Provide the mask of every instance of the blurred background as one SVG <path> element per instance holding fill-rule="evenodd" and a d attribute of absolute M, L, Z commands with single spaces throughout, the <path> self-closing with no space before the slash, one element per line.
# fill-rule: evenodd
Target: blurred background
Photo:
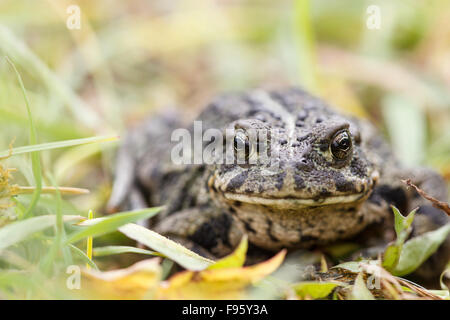
<path fill-rule="evenodd" d="M 450 180 L 450 2 L 446 0 L 415 1 L 347 0 L 215 0 L 155 0 L 151 1 L 75 0 L 0 0 L 0 11 L 0 150 L 6 150 L 11 142 L 17 147 L 29 144 L 28 118 L 20 87 L 11 66 L 4 61 L 7 55 L 16 65 L 23 78 L 36 126 L 40 143 L 102 135 L 123 135 L 127 127 L 134 126 L 145 117 L 160 109 L 176 106 L 194 115 L 214 96 L 225 91 L 300 85 L 325 99 L 341 111 L 371 119 L 391 142 L 399 158 L 407 165 L 425 165 L 433 167 Z M 114 154 L 118 141 L 41 152 L 44 184 L 54 179 L 58 185 L 88 188 L 91 194 L 71 198 L 63 207 L 64 214 L 76 212 L 86 216 L 88 209 L 101 212 L 110 193 L 114 166 Z M 34 185 L 29 155 L 21 155 L 6 160 L 7 166 L 18 168 L 14 181 L 23 185 Z M 45 207 L 46 195 L 40 201 L 43 210 L 53 210 L 53 205 Z"/>

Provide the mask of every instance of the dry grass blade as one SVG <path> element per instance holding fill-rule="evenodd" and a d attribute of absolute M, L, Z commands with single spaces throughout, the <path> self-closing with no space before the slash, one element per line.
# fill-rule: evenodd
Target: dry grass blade
<path fill-rule="evenodd" d="M 406 279 L 397 278 L 398 281 L 401 285 L 410 289 L 420 296 L 424 298 L 426 298 L 434 300 L 443 300 L 445 299 L 441 297 L 432 293 L 425 289 L 409 281 L 405 280 Z"/>
<path fill-rule="evenodd" d="M 68 195 L 76 195 L 87 194 L 90 192 L 88 189 L 69 187 L 57 187 L 59 188 L 51 187 L 43 187 L 42 189 L 42 193 L 45 194 L 54 194 L 59 191 L 61 194 Z M 28 187 L 20 186 L 19 185 L 17 194 L 30 194 L 34 192 L 35 188 L 33 187 Z"/>

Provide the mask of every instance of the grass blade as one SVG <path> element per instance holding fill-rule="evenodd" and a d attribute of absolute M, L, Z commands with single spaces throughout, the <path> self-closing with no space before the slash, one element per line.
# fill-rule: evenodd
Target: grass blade
<path fill-rule="evenodd" d="M 129 223 L 119 228 L 119 231 L 126 235 L 126 236 L 143 244 L 156 251 L 161 253 L 185 268 L 189 270 L 199 271 L 205 269 L 214 263 L 214 261 L 203 257 L 191 251 L 179 244 L 157 233 L 139 225 Z"/>
<path fill-rule="evenodd" d="M 34 151 L 31 153 L 32 169 L 35 180 L 35 188 L 31 202 L 25 212 L 22 218 L 27 218 L 31 213 L 36 205 L 40 197 L 42 186 L 42 178 L 41 165 L 38 151 Z M 33 122 L 31 110 L 28 99 L 22 79 L 20 75 L 13 62 L 6 56 L 6 61 L 10 64 L 16 74 L 19 83 L 22 91 L 25 102 L 29 120 L 30 134 L 30 144 L 37 144 L 37 134 L 36 129 Z"/>
<path fill-rule="evenodd" d="M 93 143 L 97 143 L 113 141 L 117 140 L 120 137 L 116 136 L 99 136 L 97 137 L 93 137 L 78 139 L 60 141 L 40 144 L 25 146 L 12 149 L 11 155 L 15 155 L 20 154 L 40 151 L 61 148 L 74 146 L 88 144 Z M 0 157 L 8 156 L 10 153 L 9 149 L 4 151 L 0 152 Z"/>
<path fill-rule="evenodd" d="M 81 250 L 75 246 L 71 244 L 69 244 L 70 250 L 71 248 L 73 252 L 81 258 L 81 260 L 91 267 L 96 270 L 99 270 L 96 264 Z"/>
<path fill-rule="evenodd" d="M 149 208 L 145 209 L 126 212 L 119 213 L 105 217 L 83 221 L 77 225 L 87 227 L 68 236 L 66 243 L 67 244 L 76 242 L 87 237 L 94 237 L 106 234 L 107 233 L 115 231 L 120 227 L 128 223 L 134 222 L 142 219 L 146 219 L 151 217 L 157 214 L 161 209 L 161 207 L 157 207 L 153 208 Z"/>
<path fill-rule="evenodd" d="M 139 248 L 128 246 L 103 246 L 105 247 L 100 247 L 94 248 L 93 253 L 96 257 L 112 255 L 126 253 L 134 253 L 148 255 L 164 257 L 164 255 L 160 253 Z"/>
<path fill-rule="evenodd" d="M 5 226 L 0 229 L 0 251 L 10 246 L 20 242 L 25 239 L 32 234 L 36 232 L 41 231 L 51 226 L 55 225 L 57 217 L 54 215 L 46 215 L 42 216 L 34 217 L 28 219 L 15 222 L 9 224 Z M 71 215 L 66 215 L 63 219 L 65 222 L 70 221 L 79 221 L 84 217 Z"/>

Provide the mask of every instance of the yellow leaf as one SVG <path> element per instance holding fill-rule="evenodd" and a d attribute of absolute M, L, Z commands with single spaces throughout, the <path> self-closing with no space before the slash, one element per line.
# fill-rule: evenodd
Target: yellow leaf
<path fill-rule="evenodd" d="M 127 268 L 103 272 L 94 270 L 83 269 L 81 287 L 83 296 L 92 299 L 142 299 L 151 296 L 159 283 L 161 278 L 160 258 L 154 258 L 141 261 Z"/>
<path fill-rule="evenodd" d="M 244 235 L 239 245 L 233 253 L 219 260 L 212 265 L 207 268 L 207 270 L 227 268 L 238 267 L 242 267 L 244 264 L 248 247 L 247 235 Z"/>
<path fill-rule="evenodd" d="M 209 269 L 197 272 L 189 271 L 180 272 L 161 284 L 160 288 L 156 293 L 156 299 L 192 299 L 196 300 L 205 299 L 241 299 L 245 298 L 245 289 L 250 285 L 262 279 L 276 270 L 281 265 L 287 251 L 283 250 L 267 261 L 254 265 L 246 267 L 228 267 L 217 269 Z M 245 245 L 241 242 L 240 247 Z"/>

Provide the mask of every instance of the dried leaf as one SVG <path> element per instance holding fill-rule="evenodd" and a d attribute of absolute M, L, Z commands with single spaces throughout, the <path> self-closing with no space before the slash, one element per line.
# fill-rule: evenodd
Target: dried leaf
<path fill-rule="evenodd" d="M 81 290 L 82 295 L 91 299 L 142 299 L 151 297 L 160 282 L 162 270 L 160 266 L 160 258 L 154 258 L 141 261 L 133 265 L 128 268 L 102 272 L 100 271 L 84 269 L 82 273 Z"/>
<path fill-rule="evenodd" d="M 209 269 L 198 272 L 188 271 L 181 272 L 173 276 L 168 280 L 162 283 L 156 294 L 156 299 L 241 299 L 246 297 L 245 289 L 250 285 L 262 279 L 276 270 L 281 264 L 287 251 L 283 250 L 272 258 L 264 262 L 254 265 L 246 267 L 236 267 L 215 269 L 209 270 Z"/>

